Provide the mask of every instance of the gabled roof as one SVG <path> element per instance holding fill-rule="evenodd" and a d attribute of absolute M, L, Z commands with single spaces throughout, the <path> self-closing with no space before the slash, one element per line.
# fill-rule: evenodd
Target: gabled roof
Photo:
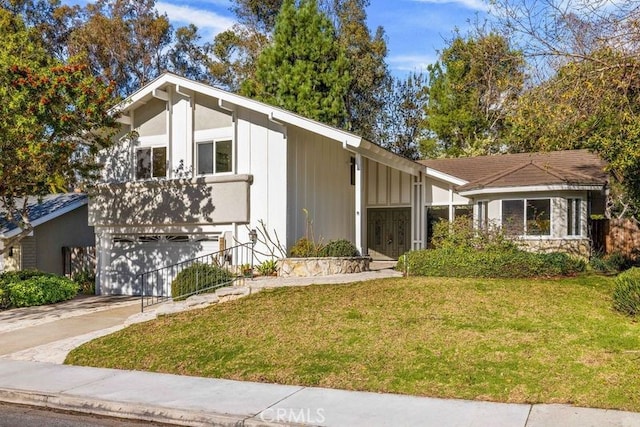
<path fill-rule="evenodd" d="M 455 188 L 462 195 L 470 195 L 495 192 L 513 191 L 514 187 L 534 189 L 546 187 L 550 189 L 602 189 L 607 183 L 606 164 L 599 156 L 586 150 L 567 150 L 542 153 L 534 153 L 512 154 L 463 158 L 423 160 L 419 162 L 430 168 L 458 178 L 467 182 Z"/>
<path fill-rule="evenodd" d="M 221 109 L 232 110 L 236 107 L 242 107 L 263 114 L 276 123 L 293 125 L 337 141 L 350 151 L 361 154 L 371 159 L 411 174 L 417 175 L 423 168 L 415 162 L 395 154 L 354 134 L 270 105 L 202 83 L 179 76 L 169 72 L 165 72 L 118 104 L 113 110 L 122 112 L 126 121 L 127 112 L 145 103 L 153 97 L 168 100 L 167 87 L 174 85 L 176 92 L 182 93 L 184 89 L 216 98 Z"/>
<path fill-rule="evenodd" d="M 87 195 L 83 193 L 66 193 L 64 194 L 52 194 L 43 197 L 40 203 L 36 197 L 29 197 L 28 204 L 28 214 L 31 224 L 35 227 L 87 204 Z M 18 234 L 21 230 L 14 224 L 7 220 L 7 211 L 0 211 L 0 237 L 4 238 L 8 238 Z M 22 202 L 18 200 L 18 206 Z"/>

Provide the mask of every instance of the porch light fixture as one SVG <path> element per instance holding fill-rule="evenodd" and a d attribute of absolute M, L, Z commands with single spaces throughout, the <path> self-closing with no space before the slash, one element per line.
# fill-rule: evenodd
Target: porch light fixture
<path fill-rule="evenodd" d="M 249 237 L 252 244 L 253 245 L 255 245 L 258 237 L 256 229 L 251 229 L 249 232 Z"/>

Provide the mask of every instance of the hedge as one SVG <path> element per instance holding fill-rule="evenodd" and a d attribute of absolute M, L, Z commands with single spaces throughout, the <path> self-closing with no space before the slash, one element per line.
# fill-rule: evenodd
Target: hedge
<path fill-rule="evenodd" d="M 467 248 L 454 248 L 448 247 L 444 248 L 413 251 L 409 252 L 400 258 L 398 269 L 405 271 L 405 255 L 409 275 L 445 277 L 481 277 L 504 278 L 542 277 L 549 277 L 571 275 L 585 270 L 585 261 L 562 253 L 533 253 L 514 248 L 498 250 L 471 250 Z"/>
<path fill-rule="evenodd" d="M 54 303 L 70 299 L 76 296 L 78 291 L 78 285 L 72 280 L 52 274 L 31 270 L 26 271 L 12 272 L 7 272 L 0 274 L 0 308 L 35 306 Z"/>

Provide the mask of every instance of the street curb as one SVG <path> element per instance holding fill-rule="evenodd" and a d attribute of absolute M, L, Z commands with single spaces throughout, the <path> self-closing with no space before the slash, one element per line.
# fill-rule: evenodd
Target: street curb
<path fill-rule="evenodd" d="M 89 401 L 85 398 L 72 396 L 61 393 L 47 393 L 8 389 L 0 389 L 0 401 L 6 403 L 40 407 L 74 412 L 98 415 L 124 419 L 148 421 L 183 426 L 206 427 L 214 426 L 227 427 L 236 427 L 245 425 L 246 416 L 210 413 L 194 410 L 186 411 L 157 406 L 143 406 L 134 403 L 95 399 Z"/>

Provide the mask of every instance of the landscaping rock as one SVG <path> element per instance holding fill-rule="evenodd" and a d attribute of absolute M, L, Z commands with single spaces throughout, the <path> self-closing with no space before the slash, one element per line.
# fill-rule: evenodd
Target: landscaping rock
<path fill-rule="evenodd" d="M 317 258 L 289 258 L 278 260 L 278 269 L 280 277 L 316 277 L 340 274 L 346 274 L 359 273 L 369 271 L 369 266 L 372 258 L 367 257 L 319 257 Z"/>
<path fill-rule="evenodd" d="M 188 298 L 185 302 L 187 306 L 191 307 L 198 306 L 203 305 L 201 306 L 206 306 L 220 302 L 218 296 L 214 293 L 210 293 L 207 294 L 194 295 Z"/>

